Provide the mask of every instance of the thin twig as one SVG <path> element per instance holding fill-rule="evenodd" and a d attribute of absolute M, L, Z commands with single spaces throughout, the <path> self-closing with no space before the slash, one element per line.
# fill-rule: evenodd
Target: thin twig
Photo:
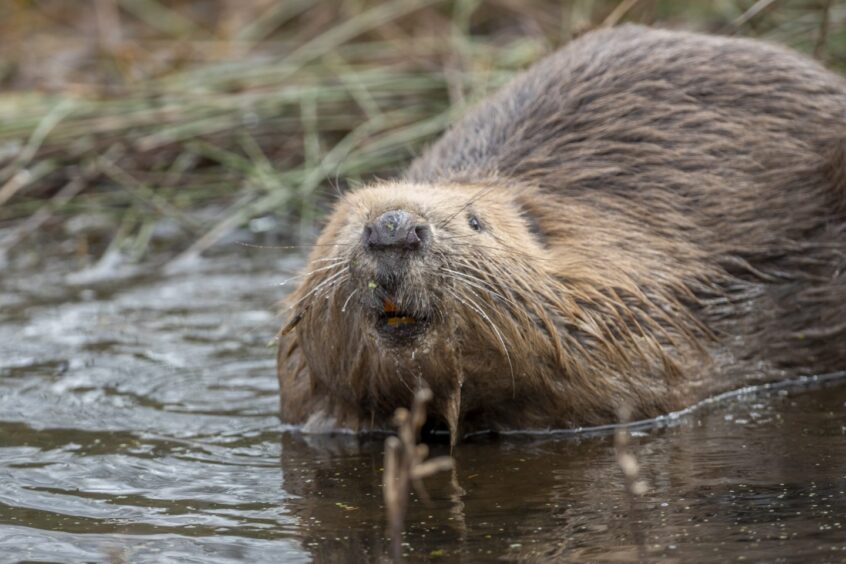
<path fill-rule="evenodd" d="M 454 460 L 449 455 L 426 460 L 429 448 L 424 444 L 418 444 L 421 430 L 426 419 L 426 405 L 432 398 L 432 391 L 426 388 L 417 391 L 410 411 L 404 408 L 397 409 L 393 420 L 398 428 L 398 435 L 390 437 L 385 441 L 385 457 L 383 481 L 383 492 L 388 522 L 387 533 L 391 541 L 391 551 L 394 561 L 402 560 L 402 537 L 410 487 L 413 486 L 419 497 L 425 501 L 429 499 L 422 483 L 423 479 L 439 472 L 453 469 Z"/>
<path fill-rule="evenodd" d="M 632 536 L 638 550 L 638 560 L 643 563 L 646 559 L 646 553 L 644 533 L 640 526 L 641 519 L 637 499 L 648 491 L 648 486 L 640 477 L 640 467 L 637 460 L 630 447 L 631 436 L 627 425 L 625 425 L 630 419 L 630 411 L 626 408 L 620 408 L 618 415 L 621 425 L 616 428 L 614 436 L 614 447 L 617 464 L 623 472 L 628 510 L 628 518 Z"/>

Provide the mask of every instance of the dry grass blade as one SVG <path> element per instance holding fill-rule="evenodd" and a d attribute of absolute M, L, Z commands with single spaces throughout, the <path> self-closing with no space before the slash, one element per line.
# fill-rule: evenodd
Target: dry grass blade
<path fill-rule="evenodd" d="M 740 28 L 754 18 L 763 12 L 773 4 L 774 4 L 775 0 L 758 0 L 740 16 L 733 21 L 732 24 L 735 28 Z"/>
<path fill-rule="evenodd" d="M 623 0 L 618 5 L 605 19 L 602 23 L 600 27 L 614 27 L 640 0 Z"/>

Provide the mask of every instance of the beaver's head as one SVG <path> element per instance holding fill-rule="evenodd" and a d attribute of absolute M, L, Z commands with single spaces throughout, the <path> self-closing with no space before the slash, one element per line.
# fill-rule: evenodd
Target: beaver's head
<path fill-rule="evenodd" d="M 350 395 L 360 402 L 394 388 L 413 389 L 424 383 L 436 390 L 440 386 L 453 386 L 456 379 L 471 376 L 467 373 L 486 369 L 510 395 L 516 377 L 518 352 L 534 334 L 526 325 L 540 329 L 548 340 L 554 323 L 544 314 L 536 292 L 543 279 L 544 251 L 514 195 L 507 187 L 483 185 L 419 185 L 392 182 L 349 192 L 338 202 L 312 253 L 303 283 L 291 297 L 290 324 L 307 359 L 312 378 L 333 380 L 332 387 L 351 386 Z M 471 358 L 471 366 L 456 366 Z"/>
<path fill-rule="evenodd" d="M 488 186 L 424 186 L 390 184 L 363 189 L 349 194 L 338 204 L 311 260 L 311 271 L 316 271 L 306 284 L 310 289 L 325 284 L 303 301 L 317 309 L 310 314 L 320 317 L 320 312 L 354 320 L 358 332 L 349 338 L 367 339 L 380 349 L 413 348 L 426 340 L 446 337 L 456 315 L 467 316 L 473 311 L 483 318 L 488 312 L 490 294 L 502 296 L 500 285 L 521 268 L 527 254 L 535 258 L 540 250 L 530 234 L 525 220 L 506 191 Z"/>
<path fill-rule="evenodd" d="M 501 185 L 423 185 L 388 183 L 349 192 L 339 201 L 312 254 L 303 283 L 291 297 L 287 334 L 292 330 L 308 370 L 311 386 L 330 396 L 339 411 L 368 413 L 384 422 L 397 406 L 410 404 L 412 391 L 425 384 L 434 390 L 433 410 L 453 427 L 472 414 L 503 424 L 517 403 L 553 402 L 550 390 L 580 402 L 600 394 L 585 393 L 612 374 L 636 362 L 657 362 L 657 340 L 638 334 L 646 324 L 617 306 L 638 290 L 617 265 L 626 264 L 613 246 L 602 247 L 603 232 L 594 229 L 588 245 L 578 227 L 579 208 L 548 205 L 540 192 Z M 548 408 L 557 410 L 567 422 L 567 404 L 559 399 Z"/>

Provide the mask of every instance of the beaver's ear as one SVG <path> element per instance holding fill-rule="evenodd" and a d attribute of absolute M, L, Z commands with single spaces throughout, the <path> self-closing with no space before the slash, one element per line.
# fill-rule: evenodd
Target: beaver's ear
<path fill-rule="evenodd" d="M 530 212 L 523 209 L 521 212 L 521 216 L 526 223 L 529 231 L 541 246 L 546 247 L 547 239 L 547 235 L 543 230 L 539 218 Z"/>
<path fill-rule="evenodd" d="M 548 206 L 544 205 L 544 197 L 533 191 L 532 195 L 524 193 L 518 193 L 515 199 L 520 211 L 520 215 L 524 222 L 528 231 L 542 247 L 547 248 L 548 244 L 549 232 L 545 226 L 548 225 L 554 226 L 560 223 L 560 217 L 549 217 L 550 211 L 557 208 L 554 206 Z"/>

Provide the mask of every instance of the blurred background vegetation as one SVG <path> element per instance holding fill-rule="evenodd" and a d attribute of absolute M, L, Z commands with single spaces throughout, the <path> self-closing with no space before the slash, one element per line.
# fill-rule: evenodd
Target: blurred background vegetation
<path fill-rule="evenodd" d="M 814 56 L 832 68 L 846 72 L 846 3 L 841 0 L 451 0 L 171 0 L 4 0 L 0 10 L 0 266 L 32 265 L 56 256 L 82 265 L 100 260 L 184 259 L 240 241 L 281 244 L 312 238 L 318 219 L 340 190 L 397 172 L 471 103 L 490 92 L 532 62 L 588 30 L 630 22 L 753 37 L 786 44 Z"/>

